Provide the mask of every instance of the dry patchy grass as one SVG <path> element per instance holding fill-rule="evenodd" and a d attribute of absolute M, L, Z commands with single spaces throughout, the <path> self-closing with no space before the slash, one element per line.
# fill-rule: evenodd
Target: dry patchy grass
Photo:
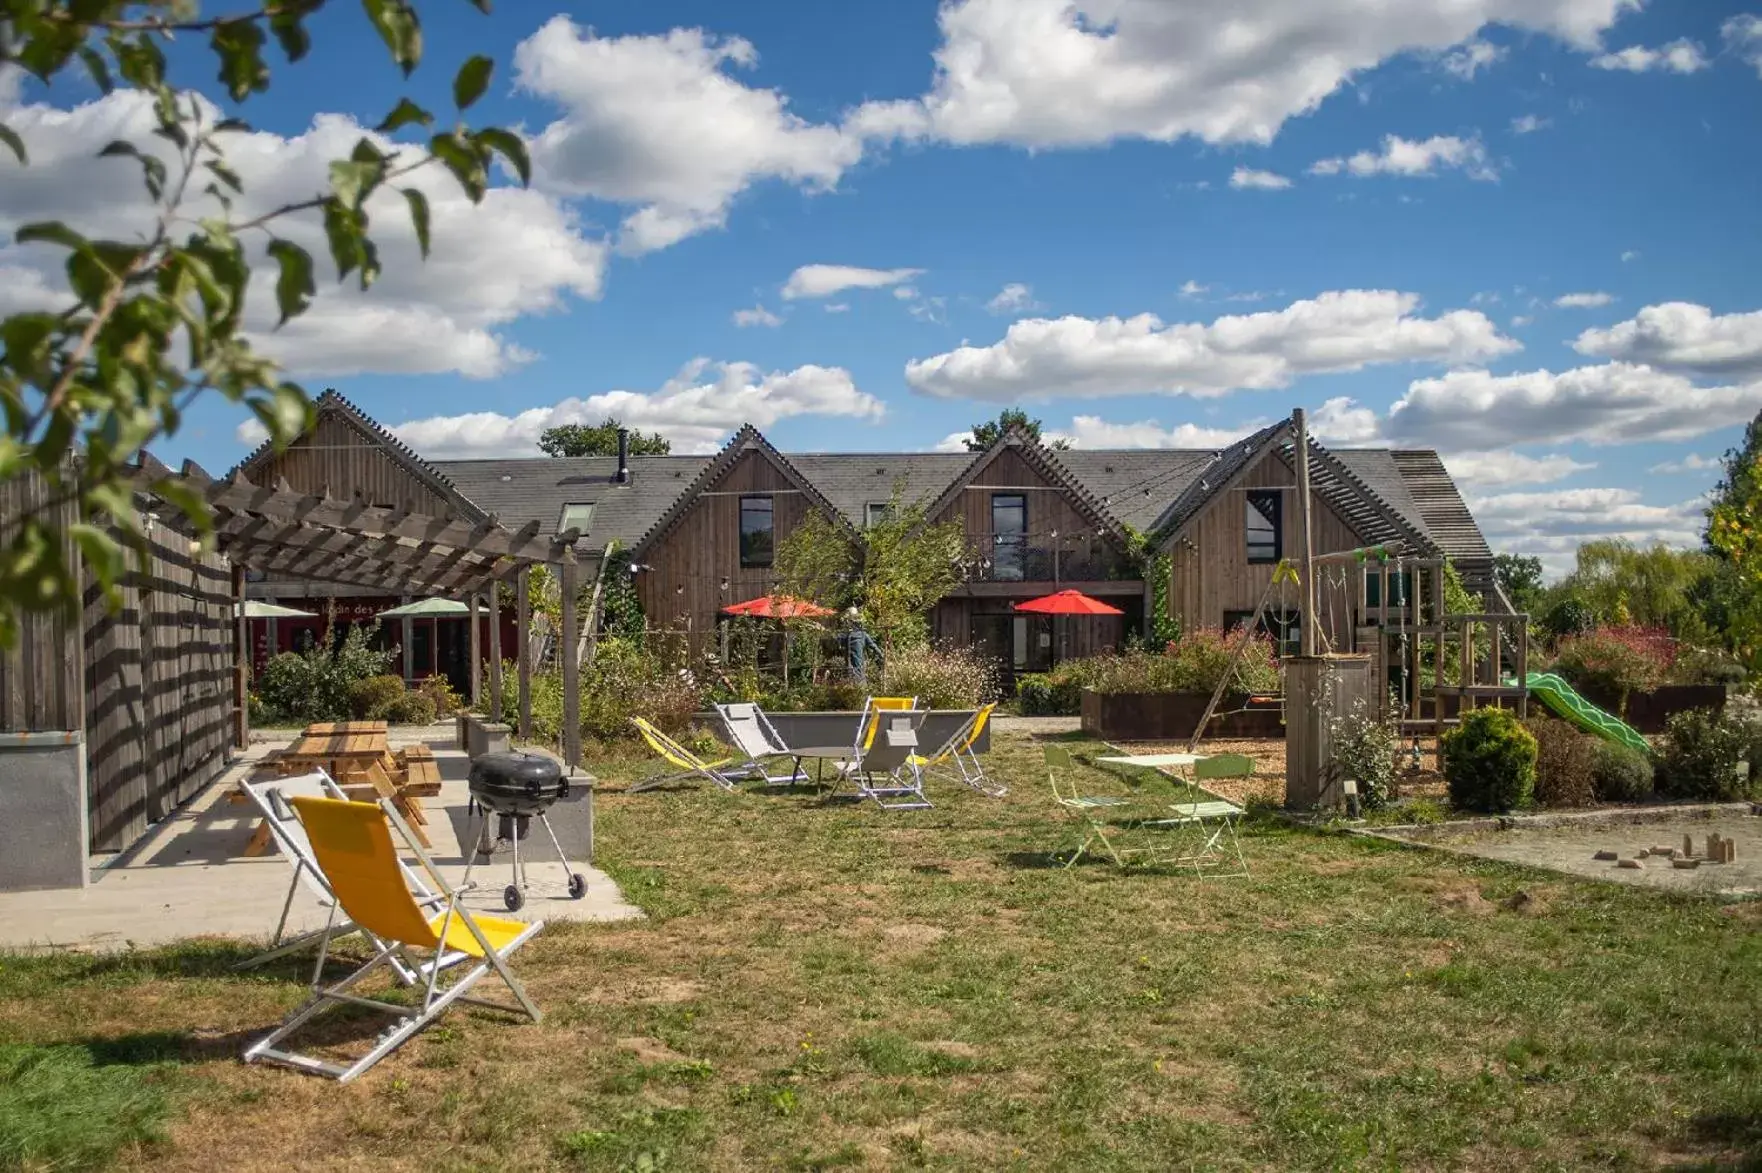
<path fill-rule="evenodd" d="M 598 814 L 601 861 L 651 917 L 638 925 L 552 926 L 522 954 L 519 966 L 547 1021 L 515 1026 L 477 1009 L 453 1015 L 349 1088 L 235 1061 L 239 1048 L 302 998 L 301 965 L 241 976 L 228 968 L 247 949 L 218 943 L 115 958 L 0 958 L 0 1044 L 82 1047 L 96 1065 L 153 1064 L 169 1088 L 163 1135 L 124 1136 L 101 1165 L 175 1170 L 266 1167 L 413 1169 L 1017 1168 L 1021 1169 L 1629 1167 L 1755 1160 L 1762 1144 L 1762 949 L 1751 917 L 1655 892 L 1570 880 L 1257 821 L 1245 833 L 1252 878 L 1205 884 L 1177 874 L 1058 867 L 1048 854 L 1067 840 L 1033 742 L 1002 735 L 987 763 L 1015 785 L 1001 802 L 939 784 L 936 809 L 898 815 L 810 794 L 602 793 Z M 614 784 L 640 767 L 610 758 L 595 767 Z"/>

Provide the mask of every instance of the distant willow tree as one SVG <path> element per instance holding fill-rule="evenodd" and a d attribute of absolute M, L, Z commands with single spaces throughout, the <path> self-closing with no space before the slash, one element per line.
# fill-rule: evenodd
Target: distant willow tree
<path fill-rule="evenodd" d="M 569 424 L 552 427 L 542 431 L 538 441 L 539 448 L 553 458 L 617 455 L 618 433 L 624 425 L 617 418 L 608 417 L 600 425 Z M 670 454 L 670 443 L 660 432 L 648 433 L 632 430 L 629 436 L 629 454 L 645 456 Z"/>

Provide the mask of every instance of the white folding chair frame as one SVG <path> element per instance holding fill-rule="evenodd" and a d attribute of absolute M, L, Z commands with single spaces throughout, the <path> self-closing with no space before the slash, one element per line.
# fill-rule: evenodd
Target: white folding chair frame
<path fill-rule="evenodd" d="M 917 731 L 928 712 L 922 709 L 877 709 L 869 697 L 858 726 L 851 759 L 840 765 L 841 773 L 856 785 L 859 798 L 869 798 L 885 810 L 927 809 L 932 806 L 924 792 L 924 775 L 918 763 Z M 909 721 L 909 741 L 895 741 L 902 731 L 889 728 L 895 721 Z M 872 736 L 868 732 L 871 719 L 878 721 Z"/>
<path fill-rule="evenodd" d="M 401 943 L 376 940 L 380 948 L 366 964 L 330 987 L 321 983 L 330 941 L 343 934 L 335 925 L 336 905 L 323 933 L 312 977 L 313 996 L 271 1033 L 250 1046 L 243 1055 L 246 1062 L 267 1061 L 347 1083 L 358 1077 L 434 1020 L 456 1001 L 527 1015 L 537 1024 L 543 1016 L 507 965 L 507 957 L 544 928 L 544 921 L 534 921 L 499 951 L 495 950 L 472 916 L 459 906 L 462 889 L 449 889 L 411 831 L 389 800 L 380 799 L 377 805 L 439 889 L 446 917 L 436 934 L 443 943 L 428 960 L 414 963 L 416 982 L 422 983 L 423 997 L 419 1007 L 383 1002 L 348 992 L 381 966 L 411 961 Z M 400 1018 L 398 1024 L 378 1036 L 375 1045 L 364 1055 L 349 1063 L 335 1063 L 280 1048 L 276 1045 L 331 1006 L 338 1004 L 358 1005 Z M 517 1006 L 467 996 L 476 983 L 492 972 L 500 976 L 516 1000 Z M 455 916 L 461 919 L 484 952 L 483 958 L 445 949 L 444 942 Z M 440 973 L 470 959 L 478 962 L 461 972 L 443 989 L 438 984 Z"/>
<path fill-rule="evenodd" d="M 760 706 L 749 702 L 714 704 L 714 706 L 734 746 L 747 756 L 747 762 L 731 765 L 726 772 L 767 785 L 788 785 L 812 780 L 801 768 L 802 757 L 790 750 Z M 765 759 L 791 759 L 791 772 L 787 775 L 772 775 L 765 764 Z M 742 736 L 744 721 L 735 717 L 731 711 L 742 707 L 750 709 L 751 726 L 745 726 L 758 740 L 749 746 L 748 738 Z"/>

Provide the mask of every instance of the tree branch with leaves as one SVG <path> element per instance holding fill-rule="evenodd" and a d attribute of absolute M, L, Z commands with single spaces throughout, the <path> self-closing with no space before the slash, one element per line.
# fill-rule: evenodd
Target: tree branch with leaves
<path fill-rule="evenodd" d="M 434 114 L 404 97 L 346 158 L 330 162 L 326 182 L 307 197 L 260 211 L 243 209 L 250 193 L 225 154 L 228 137 L 251 129 L 171 79 L 165 45 L 205 35 L 226 94 L 237 104 L 269 89 L 271 71 L 265 52 L 272 37 L 290 66 L 305 58 L 311 45 L 307 22 L 328 0 L 286 0 L 231 14 L 204 17 L 192 0 L 0 0 L 0 68 L 17 67 L 44 84 L 79 67 L 104 94 L 120 88 L 145 94 L 152 110 L 151 139 L 111 141 L 98 155 L 138 164 L 152 228 L 136 240 L 97 239 L 59 220 L 20 225 L 13 241 L 62 250 L 69 293 L 63 306 L 13 314 L 0 323 L 1 482 L 36 474 L 50 487 L 45 500 L 25 515 L 0 519 L 0 647 L 13 643 L 22 612 L 77 609 L 83 588 L 78 566 L 66 556 L 56 517 L 70 505 L 78 512 L 70 535 L 100 588 L 117 604 L 127 548 L 144 545 L 134 494 L 146 490 L 173 504 L 203 536 L 212 531 L 212 516 L 200 494 L 175 477 L 143 482 L 130 467 L 144 447 L 176 432 L 193 401 L 210 392 L 250 408 L 279 447 L 299 436 L 312 422 L 310 397 L 253 348 L 244 320 L 256 243 L 274 267 L 277 328 L 305 313 L 318 293 L 313 256 L 285 234 L 288 223 L 317 220 L 339 282 L 352 277 L 365 292 L 383 272 L 367 202 L 383 188 L 399 190 L 423 258 L 432 245 L 429 206 L 424 191 L 398 182 L 438 162 L 474 202 L 482 201 L 498 159 L 527 183 L 531 172 L 524 141 L 505 128 L 470 128 L 463 115 L 486 92 L 495 68 L 489 57 L 472 56 L 453 78 L 454 120 L 419 143 L 393 142 L 386 136 L 437 123 Z M 420 20 L 411 0 L 361 0 L 366 20 L 406 78 L 418 67 L 424 50 Z M 0 184 L 13 168 L 29 167 L 29 145 L 17 130 L 0 122 Z M 469 0 L 486 13 L 489 0 Z"/>

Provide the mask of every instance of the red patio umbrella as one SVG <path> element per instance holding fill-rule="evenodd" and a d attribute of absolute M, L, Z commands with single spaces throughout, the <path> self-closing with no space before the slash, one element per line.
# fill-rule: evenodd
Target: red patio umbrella
<path fill-rule="evenodd" d="M 1122 610 L 1074 589 L 1067 589 L 1053 594 L 1014 604 L 1014 609 L 1018 611 L 1054 615 L 1123 615 Z"/>
<path fill-rule="evenodd" d="M 835 611 L 812 602 L 791 597 L 766 595 L 722 608 L 724 614 L 740 616 L 774 618 L 821 618 L 835 615 Z"/>

